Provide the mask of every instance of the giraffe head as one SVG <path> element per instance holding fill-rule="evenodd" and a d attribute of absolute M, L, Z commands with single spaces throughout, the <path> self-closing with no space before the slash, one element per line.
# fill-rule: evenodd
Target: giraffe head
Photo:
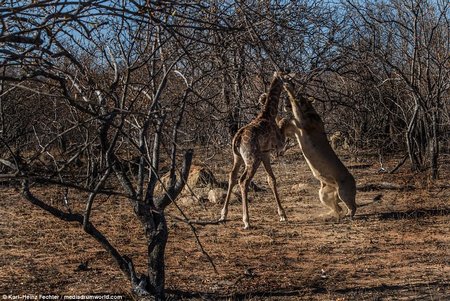
<path fill-rule="evenodd" d="M 274 72 L 273 77 L 280 77 L 285 80 L 290 80 L 297 76 L 297 73 L 292 71 L 288 69 L 286 70 L 279 70 Z"/>
<path fill-rule="evenodd" d="M 283 71 L 275 71 L 271 82 L 270 87 L 268 92 L 261 95 L 258 102 L 262 105 L 262 111 L 261 113 L 263 117 L 274 121 L 278 113 L 278 108 L 280 96 L 283 85 L 283 83 L 291 81 L 295 74 Z"/>

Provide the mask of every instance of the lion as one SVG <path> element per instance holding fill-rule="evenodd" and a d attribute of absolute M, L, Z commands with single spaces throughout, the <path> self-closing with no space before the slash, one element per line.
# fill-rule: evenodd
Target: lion
<path fill-rule="evenodd" d="M 295 136 L 306 160 L 313 174 L 321 183 L 321 187 L 319 191 L 319 196 L 321 203 L 330 208 L 330 214 L 339 220 L 346 215 L 350 210 L 350 217 L 353 218 L 357 208 L 355 200 L 356 192 L 356 185 L 354 177 L 352 175 L 340 160 L 330 145 L 325 133 L 324 124 L 320 116 L 314 108 L 310 99 L 306 99 L 301 95 L 295 96 L 293 84 L 289 82 L 284 82 L 284 88 L 288 95 L 294 117 L 291 122 L 296 128 L 288 127 L 290 131 L 295 131 Z M 342 207 L 337 203 L 344 202 L 346 208 Z"/>

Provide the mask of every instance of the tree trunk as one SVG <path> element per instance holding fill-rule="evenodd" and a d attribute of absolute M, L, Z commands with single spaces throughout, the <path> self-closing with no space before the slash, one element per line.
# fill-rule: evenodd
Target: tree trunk
<path fill-rule="evenodd" d="M 411 163 L 411 167 L 413 171 L 417 171 L 419 167 L 419 163 L 414 153 L 413 134 L 414 132 L 415 124 L 417 117 L 419 109 L 419 107 L 418 103 L 416 103 L 413 115 L 408 125 L 407 131 L 405 136 L 407 148 L 408 155 Z"/>
<path fill-rule="evenodd" d="M 231 93 L 230 89 L 231 81 L 226 69 L 223 70 L 222 87 L 222 95 L 225 102 L 227 106 L 228 111 L 227 122 L 227 126 L 228 132 L 230 136 L 230 141 L 231 141 L 238 130 L 239 129 L 237 115 L 238 111 L 237 109 L 237 105 L 232 107 Z"/>
<path fill-rule="evenodd" d="M 436 114 L 435 110 L 432 114 L 432 123 L 431 127 L 432 132 L 430 146 L 430 153 L 431 177 L 433 180 L 438 179 L 439 175 L 438 174 L 438 162 L 439 154 L 438 133 L 438 128 Z"/>
<path fill-rule="evenodd" d="M 194 151 L 190 149 L 186 151 L 180 177 L 177 181 L 172 183 L 163 196 L 157 199 L 153 199 L 151 203 L 143 205 L 137 213 L 144 225 L 147 239 L 148 251 L 148 278 L 147 291 L 151 293 L 157 300 L 165 300 L 165 249 L 168 238 L 168 232 L 167 223 L 164 214 L 164 209 L 177 197 L 184 187 L 188 177 Z"/>
<path fill-rule="evenodd" d="M 153 230 L 148 236 L 148 265 L 149 287 L 149 291 L 152 292 L 157 300 L 164 300 L 165 296 L 164 292 L 165 288 L 165 261 L 164 257 L 166 244 L 168 239 L 168 232 L 166 220 L 163 211 L 162 211 L 152 213 L 153 219 L 151 222 Z"/>

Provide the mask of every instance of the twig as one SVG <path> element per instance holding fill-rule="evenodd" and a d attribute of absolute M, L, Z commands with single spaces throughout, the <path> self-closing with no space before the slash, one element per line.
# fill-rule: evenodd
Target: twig
<path fill-rule="evenodd" d="M 186 85 L 188 89 L 189 88 L 190 88 L 191 85 L 189 84 L 187 79 L 186 78 L 180 71 L 176 70 L 173 72 L 175 73 L 184 79 Z"/>
<path fill-rule="evenodd" d="M 192 223 L 187 216 L 174 200 L 173 199 L 173 203 L 182 215 L 184 219 L 184 221 L 188 224 L 191 229 L 191 230 L 193 233 L 197 243 L 202 253 L 205 255 L 212 266 L 216 274 L 219 274 L 217 269 L 212 259 L 208 253 L 207 253 L 202 244 L 199 238 L 195 228 Z M 180 220 L 182 220 L 181 217 Z"/>

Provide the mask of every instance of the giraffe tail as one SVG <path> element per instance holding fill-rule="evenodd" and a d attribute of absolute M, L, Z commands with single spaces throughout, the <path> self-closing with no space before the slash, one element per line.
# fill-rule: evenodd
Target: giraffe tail
<path fill-rule="evenodd" d="M 234 137 L 232 143 L 232 150 L 234 155 L 236 155 L 240 156 L 240 154 L 239 149 L 241 144 L 242 138 L 242 131 L 238 131 Z"/>

